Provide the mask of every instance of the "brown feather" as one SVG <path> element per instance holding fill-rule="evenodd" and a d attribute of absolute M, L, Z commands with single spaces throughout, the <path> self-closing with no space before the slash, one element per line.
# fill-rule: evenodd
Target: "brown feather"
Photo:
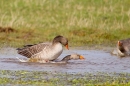
<path fill-rule="evenodd" d="M 49 46 L 49 44 L 45 43 L 39 43 L 41 44 L 28 45 L 26 45 L 22 48 L 18 48 L 17 51 L 18 49 L 18 54 L 20 54 L 28 58 L 29 58 L 36 54 L 40 52 L 47 46 Z"/>

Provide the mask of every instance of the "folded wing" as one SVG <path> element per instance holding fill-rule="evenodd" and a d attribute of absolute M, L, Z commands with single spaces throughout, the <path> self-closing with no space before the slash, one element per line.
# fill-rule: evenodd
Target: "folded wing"
<path fill-rule="evenodd" d="M 17 51 L 18 49 L 18 54 L 20 54 L 28 58 L 29 58 L 36 54 L 40 52 L 48 46 L 51 44 L 45 43 L 39 43 L 41 44 L 28 45 L 26 45 L 22 48 L 18 48 Z"/>

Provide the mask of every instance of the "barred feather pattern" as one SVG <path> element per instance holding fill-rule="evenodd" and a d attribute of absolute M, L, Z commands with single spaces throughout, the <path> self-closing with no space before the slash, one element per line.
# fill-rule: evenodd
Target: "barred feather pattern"
<path fill-rule="evenodd" d="M 29 45 L 24 46 L 24 48 L 18 48 L 17 51 L 18 49 L 18 54 L 20 54 L 26 57 L 30 58 L 36 54 L 40 52 L 48 46 L 50 45 L 46 43 L 39 43 L 41 44 Z"/>

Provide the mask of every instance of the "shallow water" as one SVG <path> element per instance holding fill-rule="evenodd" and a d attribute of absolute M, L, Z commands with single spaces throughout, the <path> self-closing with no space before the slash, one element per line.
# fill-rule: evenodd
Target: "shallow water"
<path fill-rule="evenodd" d="M 16 53 L 18 52 L 13 48 L 4 48 L 0 50 L 0 70 L 22 70 L 37 71 L 41 71 L 60 72 L 77 73 L 94 72 L 116 72 L 120 73 L 121 72 L 125 72 L 130 73 L 130 57 L 120 58 L 116 56 L 111 55 L 109 51 L 101 50 L 79 50 L 75 49 L 71 50 L 64 50 L 62 54 L 58 59 L 59 60 L 60 60 L 65 56 L 71 54 L 76 53 L 80 54 L 85 57 L 85 60 L 72 60 L 70 61 L 66 64 L 62 64 L 40 63 L 32 63 L 26 62 L 28 63 L 18 62 L 20 61 L 15 58 L 18 57 L 22 59 L 26 59 L 27 58 L 20 55 Z"/>

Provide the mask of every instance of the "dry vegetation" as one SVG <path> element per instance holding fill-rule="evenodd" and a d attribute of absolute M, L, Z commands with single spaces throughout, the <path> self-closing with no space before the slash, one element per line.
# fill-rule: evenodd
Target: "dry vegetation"
<path fill-rule="evenodd" d="M 0 26 L 3 27 L 10 27 L 17 31 L 11 31 L 13 32 L 7 34 L 6 31 L 0 31 L 0 45 L 20 46 L 24 44 L 31 44 L 40 42 L 45 41 L 51 41 L 55 36 L 60 34 L 63 35 L 69 39 L 69 42 L 71 46 L 79 46 L 100 45 L 106 45 L 110 46 L 116 44 L 117 40 L 126 38 L 130 37 L 130 1 L 128 0 L 52 0 L 12 0 L 14 1 L 8 0 L 10 1 L 1 0 L 0 7 L 0 17 Z"/>

